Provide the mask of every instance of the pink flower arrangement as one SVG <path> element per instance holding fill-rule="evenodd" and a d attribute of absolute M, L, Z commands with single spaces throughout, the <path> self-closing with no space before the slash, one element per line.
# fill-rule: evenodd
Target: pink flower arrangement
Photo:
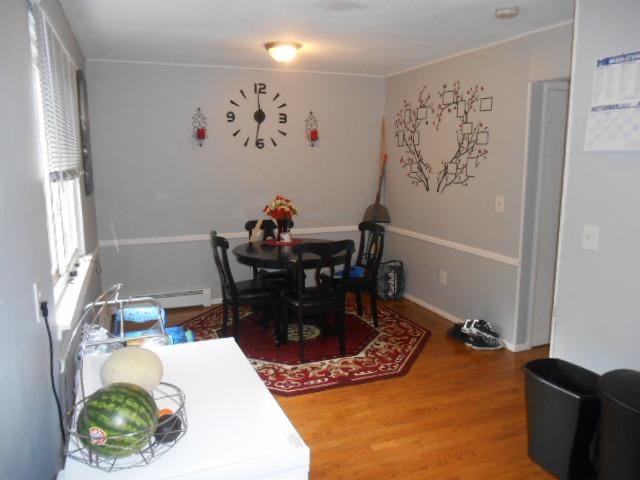
<path fill-rule="evenodd" d="M 274 199 L 263 208 L 263 212 L 276 220 L 291 219 L 292 216 L 298 214 L 298 210 L 293 204 L 291 200 L 281 195 L 277 195 Z"/>

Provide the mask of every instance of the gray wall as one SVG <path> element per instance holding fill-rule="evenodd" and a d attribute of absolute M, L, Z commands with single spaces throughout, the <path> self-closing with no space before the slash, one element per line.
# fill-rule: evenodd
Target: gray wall
<path fill-rule="evenodd" d="M 529 83 L 536 80 L 569 77 L 572 26 L 567 25 L 438 62 L 388 79 L 386 87 L 386 115 L 390 126 L 387 137 L 390 159 L 386 187 L 386 201 L 391 211 L 392 225 L 436 241 L 424 241 L 393 233 L 389 236 L 388 255 L 405 261 L 407 272 L 407 292 L 419 301 L 434 307 L 453 319 L 475 317 L 491 321 L 512 347 L 516 344 L 516 308 L 523 186 L 526 161 L 526 133 Z M 404 149 L 396 146 L 392 122 L 405 99 L 415 106 L 421 87 L 426 83 L 434 93 L 444 85 L 459 80 L 463 90 L 476 84 L 484 85 L 486 94 L 493 96 L 493 110 L 479 119 L 490 126 L 489 156 L 478 169 L 477 177 L 467 186 L 454 186 L 442 193 L 426 192 L 422 186 L 412 186 L 406 175 L 408 171 L 399 164 Z M 436 165 L 450 157 L 455 143 L 455 127 L 450 124 L 438 133 L 423 128 L 421 139 L 423 155 Z M 495 213 L 495 195 L 505 196 L 505 213 Z M 448 286 L 442 286 L 439 282 L 440 269 L 448 272 Z M 471 249 L 479 255 L 467 253 Z"/>
<path fill-rule="evenodd" d="M 24 0 L 4 0 L 0 17 L 0 100 L 2 111 L 0 118 L 0 274 L 0 318 L 5 338 L 0 355 L 0 367 L 4 396 L 0 414 L 2 429 L 0 436 L 0 479 L 51 479 L 60 465 L 61 446 L 53 398 L 49 386 L 48 367 L 48 350 L 44 323 L 37 323 L 31 283 L 39 281 L 53 311 L 52 288 L 47 238 L 42 166 L 38 158 L 36 118 L 32 85 L 31 60 L 26 5 Z M 59 4 L 54 0 L 46 0 L 43 4 L 62 40 L 82 67 L 82 56 Z M 86 233 L 88 248 L 95 246 L 95 231 Z M 91 230 L 91 213 L 89 209 L 87 225 Z"/>
<path fill-rule="evenodd" d="M 113 241 L 206 235 L 213 228 L 223 233 L 243 231 L 245 220 L 262 217 L 261 208 L 277 193 L 288 195 L 300 209 L 300 215 L 295 218 L 296 227 L 309 228 L 357 225 L 366 207 L 374 199 L 379 155 L 380 121 L 384 106 L 384 80 L 379 78 L 233 69 L 95 62 L 89 61 L 87 69 L 92 120 L 98 227 L 104 269 L 103 284 L 125 283 L 128 292 L 137 293 L 159 292 L 211 286 L 217 298 L 217 283 L 207 239 L 185 242 L 148 243 L 147 239 L 136 245 L 108 244 Z M 288 105 L 287 137 L 274 134 L 279 147 L 273 148 L 267 136 L 264 150 L 241 144 L 246 135 L 254 136 L 256 125 L 252 118 L 256 96 L 248 95 L 245 119 L 228 124 L 225 117 L 231 99 L 240 100 L 239 88 L 252 93 L 254 81 L 267 83 L 269 94 L 261 100 L 269 105 L 276 91 Z M 201 148 L 191 137 L 191 118 L 197 106 L 208 115 L 209 137 Z M 304 122 L 311 109 L 319 120 L 320 144 L 312 148 L 306 143 Z M 236 128 L 243 128 L 236 139 L 232 135 Z M 260 131 L 273 131 L 267 122 Z"/>
<path fill-rule="evenodd" d="M 578 4 L 576 23 L 575 61 L 571 96 L 563 210 L 561 222 L 560 247 L 556 292 L 556 311 L 551 354 L 600 372 L 616 368 L 640 368 L 640 346 L 638 279 L 640 256 L 635 253 L 640 232 L 640 222 L 637 210 L 640 200 L 637 180 L 640 176 L 640 152 L 588 152 L 583 149 L 587 116 L 590 106 L 592 82 L 596 58 L 640 50 L 637 20 L 640 16 L 640 3 L 635 0 L 615 0 L 604 2 L 593 0 L 580 0 Z M 581 248 L 584 224 L 600 226 L 599 252 L 587 251 Z"/>

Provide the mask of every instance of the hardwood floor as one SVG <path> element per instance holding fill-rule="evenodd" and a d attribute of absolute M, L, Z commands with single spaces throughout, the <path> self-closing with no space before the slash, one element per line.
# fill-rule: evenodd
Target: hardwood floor
<path fill-rule="evenodd" d="M 311 449 L 311 480 L 437 479 L 441 480 L 492 479 L 553 479 L 527 457 L 525 408 L 522 366 L 529 360 L 548 356 L 547 348 L 540 348 L 516 354 L 507 351 L 489 352 L 474 351 L 446 337 L 446 332 L 452 323 L 406 300 L 397 302 L 381 302 L 432 331 L 432 336 L 407 375 L 399 378 L 294 397 L 275 397 Z M 199 309 L 184 309 L 170 313 L 170 323 L 178 323 L 198 313 Z"/>

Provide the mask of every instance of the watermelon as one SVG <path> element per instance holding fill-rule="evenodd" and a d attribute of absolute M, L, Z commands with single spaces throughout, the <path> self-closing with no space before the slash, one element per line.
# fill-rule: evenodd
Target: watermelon
<path fill-rule="evenodd" d="M 97 391 L 87 399 L 78 417 L 77 430 L 80 440 L 85 447 L 102 456 L 118 458 L 128 456 L 136 453 L 148 446 L 152 436 L 156 429 L 158 420 L 158 409 L 151 395 L 144 389 L 136 385 L 125 383 L 116 383 L 103 388 Z"/>

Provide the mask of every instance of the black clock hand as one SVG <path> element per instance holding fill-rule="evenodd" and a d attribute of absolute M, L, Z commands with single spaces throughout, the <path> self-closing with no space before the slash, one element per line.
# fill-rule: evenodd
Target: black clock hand
<path fill-rule="evenodd" d="M 256 135 L 255 139 L 256 143 L 259 137 L 259 133 L 261 122 L 257 122 Z"/>
<path fill-rule="evenodd" d="M 258 107 L 258 111 L 262 110 L 261 109 L 260 102 L 260 93 L 257 93 L 257 99 Z"/>

